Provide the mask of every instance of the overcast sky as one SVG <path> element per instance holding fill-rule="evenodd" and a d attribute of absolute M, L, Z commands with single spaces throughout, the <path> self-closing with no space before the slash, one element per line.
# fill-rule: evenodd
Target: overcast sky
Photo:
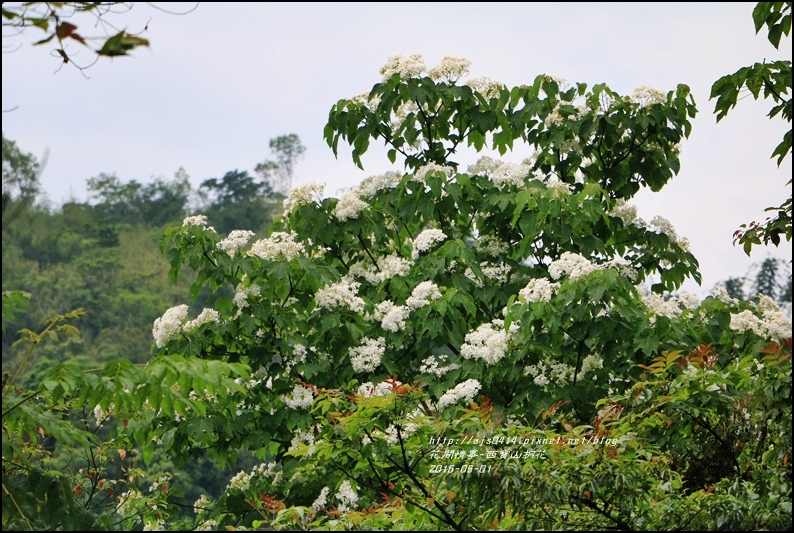
<path fill-rule="evenodd" d="M 134 51 L 130 57 L 103 59 L 83 72 L 67 65 L 58 71 L 59 60 L 48 55 L 52 47 L 30 45 L 42 35 L 33 31 L 3 40 L 2 77 L 3 133 L 25 150 L 40 156 L 49 148 L 49 158 L 41 184 L 54 203 L 88 199 L 84 180 L 104 172 L 144 182 L 158 176 L 170 177 L 184 166 L 195 185 L 234 169 L 248 170 L 269 157 L 268 140 L 282 134 L 297 133 L 307 148 L 305 158 L 297 165 L 295 182 L 324 181 L 331 196 L 367 177 L 393 168 L 379 149 L 364 157 L 365 172 L 356 169 L 344 144 L 337 161 L 321 137 L 329 109 L 337 100 L 365 92 L 380 80 L 379 70 L 391 54 L 422 54 L 429 68 L 448 55 L 470 58 L 472 77 L 486 76 L 511 86 L 532 82 L 539 73 L 550 74 L 572 82 L 605 83 L 623 95 L 644 84 L 667 92 L 681 82 L 691 86 L 699 111 L 690 139 L 683 146 L 681 173 L 660 193 L 640 192 L 635 202 L 643 219 L 664 216 L 689 240 L 702 268 L 703 287 L 687 284 L 688 289 L 703 295 L 722 279 L 745 274 L 751 264 L 771 255 L 791 261 L 790 245 L 755 249 L 751 258 L 732 245 L 732 232 L 742 223 L 763 218 L 763 208 L 781 203 L 790 193 L 785 185 L 791 174 L 791 156 L 779 169 L 769 156 L 787 129 L 786 122 L 765 118 L 771 104 L 746 99 L 717 126 L 708 97 L 712 83 L 721 76 L 763 59 L 791 59 L 791 38 L 784 38 L 778 52 L 766 39 L 764 31 L 756 37 L 751 16 L 753 3 L 684 4 L 408 3 L 203 3 L 186 15 L 167 14 L 142 3 L 108 20 L 132 33 L 144 29 L 152 47 Z M 73 21 L 84 35 L 102 35 L 89 19 Z M 70 48 L 78 62 L 91 63 L 93 54 L 77 45 Z M 185 12 L 192 4 L 155 3 L 166 9 Z M 503 160 L 520 162 L 526 153 L 507 153 Z"/>

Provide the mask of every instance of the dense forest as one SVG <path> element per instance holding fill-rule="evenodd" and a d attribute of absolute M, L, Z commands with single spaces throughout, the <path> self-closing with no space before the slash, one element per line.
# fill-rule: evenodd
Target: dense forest
<path fill-rule="evenodd" d="M 144 183 L 135 180 L 124 183 L 111 173 L 87 179 L 90 202 L 71 201 L 59 206 L 51 204 L 39 184 L 39 175 L 47 170 L 34 156 L 3 135 L 3 191 L 2 290 L 20 290 L 30 294 L 30 305 L 14 317 L 13 324 L 2 338 L 3 369 L 16 369 L 28 348 L 16 344 L 18 330 L 38 330 L 50 317 L 81 308 L 86 312 L 75 324 L 80 332 L 38 345 L 35 357 L 17 381 L 20 387 L 35 388 L 49 369 L 63 362 L 75 363 L 85 370 L 95 369 L 114 359 L 126 359 L 136 364 L 144 364 L 152 357 L 152 324 L 165 310 L 184 300 L 193 277 L 189 270 L 183 271 L 175 285 L 168 280 L 169 266 L 158 246 L 166 227 L 180 224 L 185 216 L 198 212 L 210 215 L 220 233 L 243 229 L 266 235 L 289 187 L 294 167 L 304 150 L 297 134 L 284 135 L 271 140 L 272 158 L 256 165 L 253 173 L 234 169 L 218 178 L 206 178 L 197 189 L 192 186 L 188 175 L 180 168 L 171 179 L 159 177 Z M 197 496 L 201 491 L 218 494 L 227 476 L 208 459 L 190 464 L 188 488 Z M 201 309 L 208 295 L 206 291 L 199 295 L 194 307 Z M 154 463 L 154 471 L 165 467 Z"/>

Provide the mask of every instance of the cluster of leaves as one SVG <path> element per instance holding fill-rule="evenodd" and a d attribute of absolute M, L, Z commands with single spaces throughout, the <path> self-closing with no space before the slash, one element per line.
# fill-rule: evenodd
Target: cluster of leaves
<path fill-rule="evenodd" d="M 149 45 L 149 40 L 116 28 L 107 20 L 108 16 L 128 11 L 132 7 L 130 3 L 122 2 L 21 2 L 3 4 L 2 12 L 4 39 L 23 34 L 29 28 L 36 28 L 44 32 L 45 37 L 35 42 L 34 45 L 43 45 L 57 40 L 57 45 L 54 50 L 64 63 L 72 62 L 73 53 L 67 51 L 68 43 L 72 41 L 88 47 L 88 41 L 99 40 L 102 45 L 94 52 L 100 57 L 104 56 L 108 57 L 123 56 L 138 47 Z M 80 34 L 74 20 L 84 17 L 94 19 L 94 25 L 105 30 L 108 34 L 97 37 Z"/>
<path fill-rule="evenodd" d="M 732 108 L 736 106 L 740 93 L 749 92 L 756 100 L 761 96 L 765 99 L 771 98 L 774 104 L 767 116 L 771 119 L 779 116 L 790 124 L 792 120 L 792 68 L 790 60 L 779 60 L 770 62 L 766 61 L 742 68 L 717 80 L 712 87 L 711 98 L 716 98 L 715 112 L 718 122 L 724 118 Z M 781 241 L 781 236 L 790 242 L 792 237 L 792 199 L 790 195 L 780 206 L 767 208 L 765 211 L 775 213 L 761 223 L 755 221 L 742 225 L 734 234 L 734 243 L 742 244 L 748 256 L 754 245 L 773 243 L 777 247 Z M 756 33 L 766 26 L 768 30 L 768 40 L 777 49 L 783 35 L 788 36 L 791 29 L 792 2 L 759 2 L 753 12 L 753 17 Z M 778 167 L 792 150 L 792 134 L 790 126 L 785 133 L 783 139 L 774 150 L 771 157 L 777 159 Z M 790 190 L 792 183 L 790 178 L 786 186 Z"/>

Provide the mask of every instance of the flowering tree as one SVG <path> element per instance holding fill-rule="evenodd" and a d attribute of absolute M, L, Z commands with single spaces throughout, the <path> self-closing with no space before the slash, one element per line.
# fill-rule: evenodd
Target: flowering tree
<path fill-rule="evenodd" d="M 172 521 L 179 499 L 152 500 L 142 489 L 127 489 L 111 511 L 126 527 L 141 519 L 146 527 L 374 529 L 548 529 L 778 528 L 791 524 L 790 322 L 768 297 L 749 305 L 719 292 L 703 301 L 677 291 L 687 277 L 700 281 L 696 262 L 683 238 L 662 217 L 644 223 L 628 202 L 642 186 L 658 191 L 679 170 L 679 144 L 689 133 L 695 106 L 685 85 L 666 94 L 644 87 L 625 97 L 602 85 L 568 84 L 543 74 L 528 86 L 509 88 L 485 79 L 465 80 L 470 62 L 450 57 L 428 71 L 419 56 L 391 57 L 382 70 L 383 79 L 367 94 L 338 102 L 331 110 L 324 135 L 336 154 L 340 140 L 350 144 L 357 164 L 371 141 L 383 140 L 393 163 L 400 156 L 407 170 L 369 178 L 339 198 L 324 198 L 322 185 L 312 183 L 292 188 L 270 236 L 256 240 L 251 230 L 218 235 L 204 216 L 191 216 L 160 242 L 175 279 L 185 264 L 198 274 L 190 292 L 212 291 L 209 307 L 193 313 L 187 304 L 169 309 L 153 326 L 158 361 L 223 363 L 232 374 L 207 387 L 197 376 L 168 386 L 170 401 L 128 413 L 117 430 L 149 457 L 157 445 L 184 461 L 206 452 L 229 464 L 241 449 L 250 450 L 263 463 L 233 476 L 222 496 L 195 501 L 192 521 Z M 505 155 L 518 139 L 535 148 L 535 155 L 519 163 L 484 157 L 463 172 L 452 159 L 459 149 L 492 147 Z M 157 478 L 149 488 L 156 494 L 168 480 Z"/>

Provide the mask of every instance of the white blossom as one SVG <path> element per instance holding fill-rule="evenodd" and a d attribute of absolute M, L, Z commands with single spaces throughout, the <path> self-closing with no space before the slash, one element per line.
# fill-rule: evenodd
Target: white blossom
<path fill-rule="evenodd" d="M 357 189 L 351 189 L 344 193 L 337 203 L 332 213 L 339 221 L 344 222 L 351 219 L 358 219 L 360 213 L 368 208 L 369 204 L 361 199 Z"/>
<path fill-rule="evenodd" d="M 444 393 L 438 402 L 437 409 L 440 411 L 462 399 L 472 401 L 481 387 L 480 382 L 474 379 L 471 379 L 459 384 L 452 389 Z"/>
<path fill-rule="evenodd" d="M 378 385 L 374 385 L 370 382 L 361 383 L 357 390 L 357 394 L 367 397 L 383 396 L 393 394 L 395 389 L 402 385 L 402 383 L 396 380 L 381 381 Z"/>
<path fill-rule="evenodd" d="M 492 257 L 498 258 L 507 254 L 510 248 L 509 245 L 494 235 L 480 235 L 475 243 L 475 249 Z"/>
<path fill-rule="evenodd" d="M 172 337 L 180 332 L 187 317 L 188 310 L 188 306 L 183 304 L 169 309 L 164 313 L 162 317 L 155 320 L 152 331 L 157 347 L 162 348 Z"/>
<path fill-rule="evenodd" d="M 510 162 L 506 162 L 499 166 L 492 174 L 491 178 L 495 186 L 499 189 L 503 189 L 506 185 L 511 184 L 522 189 L 531 170 L 527 165 L 514 163 Z"/>
<path fill-rule="evenodd" d="M 297 207 L 301 205 L 310 205 L 315 204 L 319 205 L 322 201 L 325 185 L 322 183 L 310 182 L 310 183 L 299 185 L 292 187 L 288 193 L 286 198 L 283 203 L 284 215 L 287 216 Z"/>
<path fill-rule="evenodd" d="M 369 197 L 373 196 L 382 190 L 393 188 L 402 180 L 402 175 L 394 171 L 390 171 L 381 175 L 371 176 L 365 179 L 359 184 L 358 188 L 360 196 Z"/>
<path fill-rule="evenodd" d="M 253 255 L 265 260 L 274 260 L 283 259 L 289 261 L 305 254 L 305 248 L 303 244 L 297 241 L 298 235 L 293 231 L 288 232 L 273 232 L 269 238 L 261 239 L 254 243 L 248 253 L 248 255 Z"/>
<path fill-rule="evenodd" d="M 435 163 L 430 163 L 422 167 L 417 170 L 414 177 L 415 180 L 426 184 L 426 177 L 428 173 L 433 172 L 433 173 L 440 172 L 444 174 L 448 178 L 454 175 L 455 171 L 453 167 L 439 165 Z"/>
<path fill-rule="evenodd" d="M 208 220 L 205 215 L 197 215 L 193 216 L 189 216 L 184 218 L 182 226 L 184 227 L 193 225 L 197 226 L 201 226 L 204 230 L 210 232 L 215 233 L 215 229 L 213 227 L 207 226 Z"/>
<path fill-rule="evenodd" d="M 244 471 L 240 471 L 230 480 L 226 488 L 226 492 L 232 489 L 243 491 L 248 489 L 251 477 L 248 473 Z"/>
<path fill-rule="evenodd" d="M 216 310 L 209 308 L 204 308 L 197 318 L 191 321 L 186 322 L 183 327 L 183 331 L 188 332 L 196 329 L 208 323 L 218 323 L 220 320 L 220 314 Z"/>
<path fill-rule="evenodd" d="M 496 319 L 491 322 L 483 324 L 476 329 L 465 336 L 465 341 L 460 350 L 460 355 L 467 359 L 481 359 L 489 365 L 494 364 L 503 358 L 507 352 L 509 335 L 504 328 L 504 323 L 501 319 Z"/>
<path fill-rule="evenodd" d="M 667 235 L 671 242 L 676 243 L 684 251 L 689 251 L 689 243 L 687 239 L 678 236 L 672 224 L 666 219 L 660 216 L 656 216 L 652 220 L 650 224 L 660 232 Z"/>
<path fill-rule="evenodd" d="M 380 321 L 382 328 L 387 331 L 396 332 L 404 330 L 406 326 L 406 321 L 410 313 L 410 309 L 406 306 L 398 306 L 389 300 L 385 300 L 377 305 L 372 317 L 376 320 Z"/>
<path fill-rule="evenodd" d="M 261 293 L 261 289 L 259 285 L 253 284 L 247 287 L 246 287 L 241 283 L 236 286 L 236 292 L 233 301 L 234 305 L 240 309 L 248 307 L 248 297 L 250 296 L 259 297 Z"/>
<path fill-rule="evenodd" d="M 644 226 L 644 222 L 638 219 L 638 212 L 636 206 L 630 204 L 624 199 L 618 199 L 609 213 L 610 215 L 621 219 L 626 226 L 633 224 L 637 225 Z"/>
<path fill-rule="evenodd" d="M 654 293 L 642 295 L 643 302 L 652 315 L 651 320 L 651 324 L 655 323 L 655 316 L 664 316 L 670 318 L 676 318 L 682 315 L 682 310 L 676 297 L 669 297 L 666 299 L 661 295 Z"/>
<path fill-rule="evenodd" d="M 349 348 L 349 354 L 354 372 L 360 373 L 374 371 L 381 363 L 381 359 L 385 351 L 385 338 L 381 337 L 377 339 L 364 338 L 360 346 Z"/>
<path fill-rule="evenodd" d="M 504 86 L 503 84 L 494 81 L 487 77 L 469 78 L 464 84 L 468 86 L 474 91 L 478 92 L 488 99 L 494 98 L 498 98 L 501 90 Z"/>
<path fill-rule="evenodd" d="M 347 277 L 344 277 L 337 283 L 329 285 L 317 291 L 315 297 L 318 307 L 330 309 L 337 308 L 346 308 L 357 313 L 361 313 L 364 311 L 365 303 L 357 294 L 360 284 Z"/>
<path fill-rule="evenodd" d="M 200 515 L 205 513 L 210 509 L 212 505 L 212 501 L 209 497 L 205 495 L 201 495 L 194 503 L 194 510 L 195 514 Z"/>
<path fill-rule="evenodd" d="M 385 65 L 379 70 L 383 77 L 383 81 L 386 82 L 391 78 L 393 74 L 398 73 L 402 79 L 418 77 L 425 71 L 425 65 L 422 56 L 418 54 L 414 54 L 404 57 L 398 53 L 389 57 Z"/>
<path fill-rule="evenodd" d="M 493 174 L 504 163 L 488 156 L 481 156 L 474 165 L 470 165 L 467 169 L 468 174 L 479 175 L 491 178 Z"/>
<path fill-rule="evenodd" d="M 440 377 L 453 370 L 460 368 L 460 365 L 454 363 L 444 366 L 439 364 L 447 361 L 447 355 L 441 355 L 435 356 L 431 355 L 422 362 L 420 368 L 420 373 L 431 374 Z"/>
<path fill-rule="evenodd" d="M 507 283 L 511 269 L 510 265 L 505 263 L 499 264 L 488 263 L 486 262 L 479 265 L 483 273 L 487 278 L 495 281 L 501 284 Z"/>
<path fill-rule="evenodd" d="M 435 244 L 444 240 L 447 236 L 443 231 L 436 229 L 426 229 L 419 234 L 413 241 L 413 260 L 417 259 L 420 253 L 426 252 L 428 250 Z"/>
<path fill-rule="evenodd" d="M 552 262 L 549 266 L 548 270 L 551 278 L 557 280 L 567 274 L 573 280 L 593 272 L 599 269 L 599 267 L 581 255 L 569 252 L 564 252 L 558 260 Z"/>
<path fill-rule="evenodd" d="M 413 290 L 410 297 L 406 301 L 406 307 L 411 310 L 414 310 L 424 306 L 428 305 L 433 301 L 438 299 L 442 296 L 436 284 L 430 281 L 425 281 L 416 286 Z"/>
<path fill-rule="evenodd" d="M 318 496 L 312 504 L 312 509 L 316 512 L 318 512 L 326 506 L 327 502 L 327 497 L 331 489 L 327 486 L 323 487 L 323 488 Z"/>
<path fill-rule="evenodd" d="M 216 245 L 217 249 L 227 252 L 229 256 L 234 257 L 248 242 L 255 234 L 253 231 L 245 230 L 232 230 L 226 238 L 222 240 Z"/>
<path fill-rule="evenodd" d="M 338 509 L 341 513 L 343 513 L 353 509 L 358 501 L 358 496 L 348 480 L 344 480 L 338 489 L 335 495 L 339 502 Z"/>
<path fill-rule="evenodd" d="M 455 83 L 462 77 L 468 74 L 471 61 L 467 59 L 458 57 L 445 56 L 439 64 L 428 71 L 428 76 L 435 81 L 442 81 L 450 83 Z"/>
<path fill-rule="evenodd" d="M 643 107 L 647 107 L 653 104 L 666 102 L 666 95 L 662 92 L 656 89 L 643 85 L 634 89 L 632 95 L 632 99 Z"/>
<path fill-rule="evenodd" d="M 287 406 L 293 409 L 309 409 L 313 405 L 314 397 L 314 392 L 310 389 L 299 384 L 296 384 L 293 388 L 292 392 L 290 396 L 284 395 L 281 398 Z"/>
<path fill-rule="evenodd" d="M 537 279 L 532 279 L 524 288 L 519 291 L 518 299 L 521 303 L 544 302 L 549 302 L 553 294 L 559 287 L 559 283 L 554 283 L 545 278 L 539 278 Z"/>

